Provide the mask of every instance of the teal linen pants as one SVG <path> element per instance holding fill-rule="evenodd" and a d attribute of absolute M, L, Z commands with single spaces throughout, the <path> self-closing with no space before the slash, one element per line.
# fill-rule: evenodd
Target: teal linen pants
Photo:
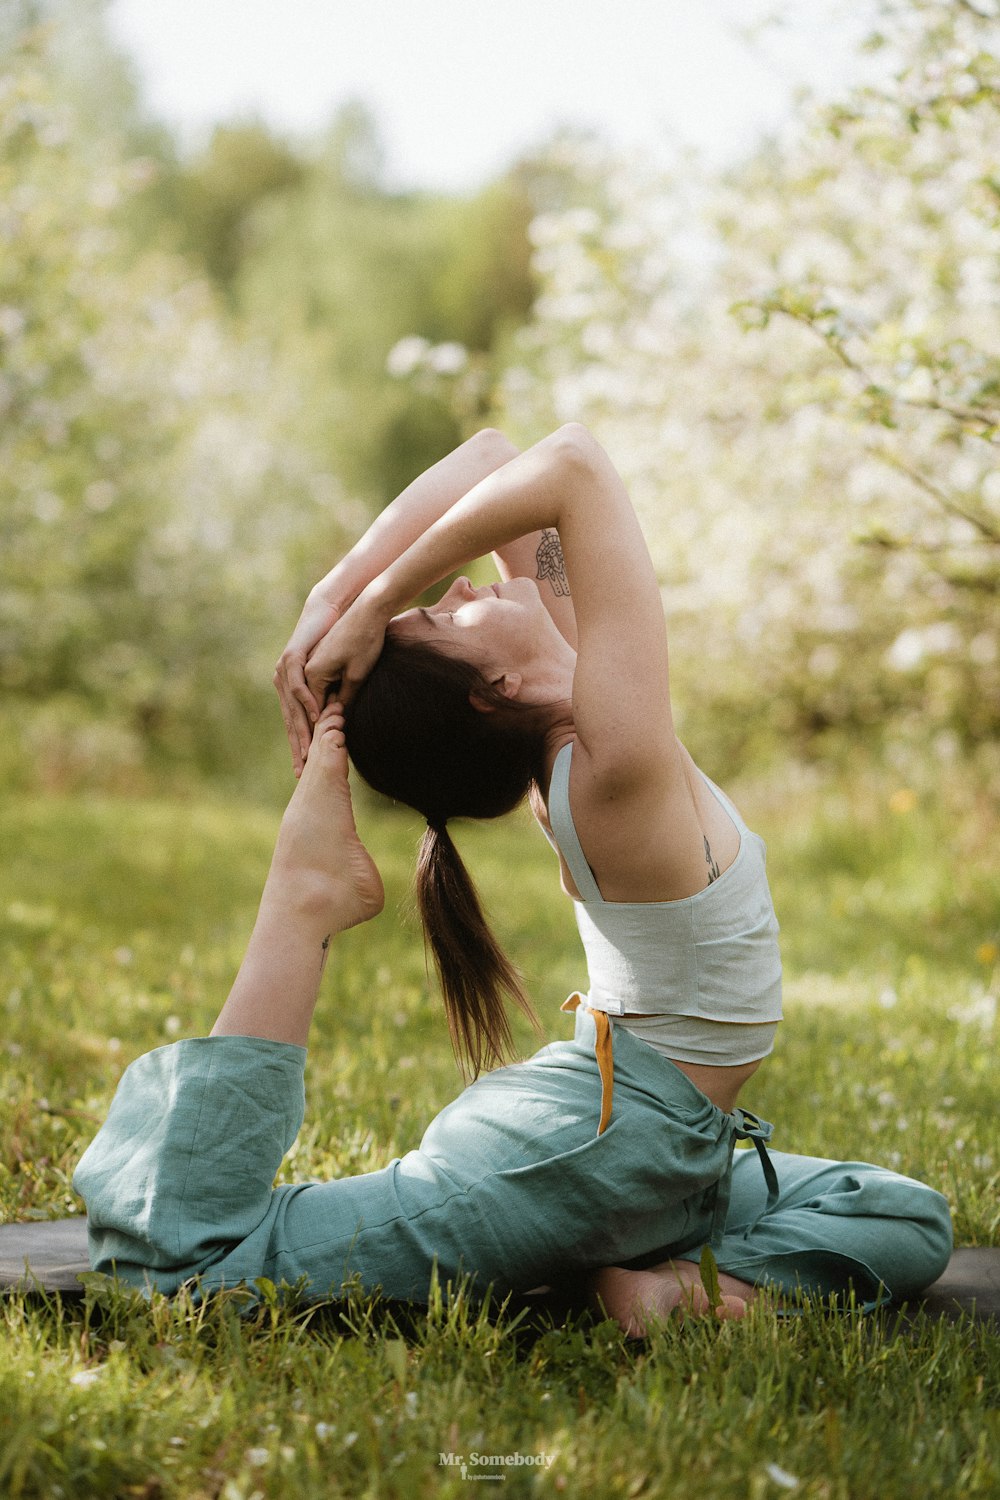
<path fill-rule="evenodd" d="M 551 1043 L 526 1061 L 482 1076 L 432 1121 L 418 1147 L 377 1172 L 326 1182 L 273 1186 L 275 1173 L 300 1128 L 304 1111 L 304 1048 L 259 1039 L 229 1036 L 182 1041 L 141 1056 L 123 1075 L 106 1122 L 80 1162 L 73 1182 L 87 1204 L 92 1265 L 137 1285 L 170 1293 L 195 1276 L 206 1291 L 266 1277 L 278 1284 L 305 1281 L 316 1299 L 336 1294 L 350 1278 L 391 1298 L 426 1301 L 435 1267 L 442 1282 L 465 1272 L 478 1290 L 521 1291 L 603 1265 L 642 1265 L 673 1257 L 695 1259 L 709 1242 L 721 1269 L 746 1281 L 825 1294 L 854 1291 L 862 1301 L 915 1294 L 938 1278 L 952 1249 L 946 1200 L 924 1184 L 876 1166 L 766 1153 L 771 1127 L 742 1110 L 723 1113 L 675 1066 L 626 1031 L 613 1030 L 614 1085 L 611 1124 L 598 1135 L 601 1094 L 592 1015 L 580 1007 L 574 1040 Z M 739 1139 L 751 1140 L 756 1149 L 733 1151 Z"/>

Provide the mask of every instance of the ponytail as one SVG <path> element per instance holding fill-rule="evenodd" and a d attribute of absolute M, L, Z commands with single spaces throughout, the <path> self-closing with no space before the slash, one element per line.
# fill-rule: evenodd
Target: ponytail
<path fill-rule="evenodd" d="M 505 1061 L 513 1050 L 513 1040 L 503 998 L 512 999 L 540 1030 L 520 976 L 499 945 L 487 923 L 476 890 L 445 823 L 427 826 L 418 855 L 416 880 L 417 902 L 425 934 L 429 940 L 443 992 L 446 1015 L 455 1054 L 464 1073 L 475 1075 Z"/>
<path fill-rule="evenodd" d="M 421 812 L 428 822 L 418 855 L 416 900 L 441 983 L 452 1044 L 463 1072 L 474 1075 L 509 1058 L 514 1042 L 503 1003 L 510 998 L 540 1029 L 520 977 L 489 929 L 473 883 L 446 827 L 449 817 L 494 818 L 514 809 L 539 777 L 544 760 L 544 728 L 536 710 L 510 703 L 473 664 L 389 632 L 379 661 L 345 712 L 347 748 L 358 771 L 374 789 Z M 493 710 L 483 713 L 472 704 L 473 697 Z"/>

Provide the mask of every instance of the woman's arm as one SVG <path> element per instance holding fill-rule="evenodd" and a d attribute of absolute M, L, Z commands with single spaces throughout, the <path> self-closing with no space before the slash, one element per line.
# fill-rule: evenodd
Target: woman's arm
<path fill-rule="evenodd" d="M 570 423 L 485 478 L 435 522 L 359 594 L 357 602 L 309 659 L 306 676 L 316 686 L 339 679 L 341 698 L 348 701 L 377 658 L 389 619 L 427 587 L 490 550 L 500 552 L 535 532 L 556 532 L 564 550 L 566 577 L 571 590 L 580 645 L 573 694 L 575 729 L 591 779 L 598 778 L 609 794 L 632 783 L 680 773 L 668 695 L 666 630 L 657 581 L 635 513 L 621 480 L 604 450 L 583 427 Z"/>
<path fill-rule="evenodd" d="M 536 581 L 544 604 L 561 634 L 575 650 L 579 644 L 574 607 L 560 539 L 557 531 L 550 528 L 533 532 L 494 551 L 494 559 L 501 578 L 528 577 Z"/>
<path fill-rule="evenodd" d="M 496 429 L 484 429 L 416 478 L 373 522 L 359 541 L 310 592 L 297 625 L 275 668 L 274 678 L 297 775 L 301 774 L 315 721 L 322 705 L 307 683 L 304 669 L 310 653 L 368 584 L 387 568 L 429 527 L 477 483 L 517 455 L 519 450 Z"/>

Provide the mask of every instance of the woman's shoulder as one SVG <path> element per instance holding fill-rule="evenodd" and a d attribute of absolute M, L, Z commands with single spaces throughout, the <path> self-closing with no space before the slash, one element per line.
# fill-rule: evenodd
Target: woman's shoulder
<path fill-rule="evenodd" d="M 575 739 L 562 746 L 554 758 L 546 799 L 539 795 L 532 807 L 544 829 L 554 838 L 579 892 L 586 899 L 613 902 L 650 902 L 683 899 L 706 888 L 732 865 L 738 855 L 746 826 L 733 804 L 697 767 L 685 748 L 677 740 L 671 773 L 632 787 L 626 782 L 610 787 L 589 765 L 585 746 Z M 597 887 L 584 892 L 573 861 L 578 850 Z"/>

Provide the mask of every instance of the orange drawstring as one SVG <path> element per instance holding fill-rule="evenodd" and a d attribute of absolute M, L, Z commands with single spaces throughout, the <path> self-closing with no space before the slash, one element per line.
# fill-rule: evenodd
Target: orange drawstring
<path fill-rule="evenodd" d="M 586 1006 L 595 1019 L 596 1033 L 595 1053 L 598 1064 L 602 1088 L 601 1112 L 597 1135 L 603 1134 L 611 1119 L 613 1088 L 613 1053 L 610 1022 L 606 1013 Z M 561 1011 L 576 1012 L 583 999 L 579 993 L 574 993 L 561 1006 Z"/>

